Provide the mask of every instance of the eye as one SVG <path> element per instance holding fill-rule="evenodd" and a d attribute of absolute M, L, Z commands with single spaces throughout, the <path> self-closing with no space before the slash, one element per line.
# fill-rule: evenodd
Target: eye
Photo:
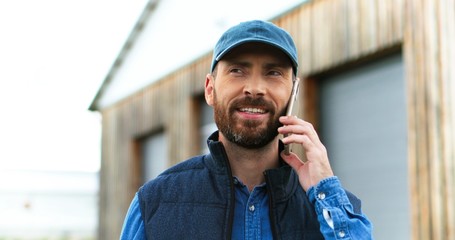
<path fill-rule="evenodd" d="M 238 68 L 231 68 L 230 70 L 229 68 L 229 73 L 236 74 L 242 74 L 243 73 L 242 69 Z"/>
<path fill-rule="evenodd" d="M 267 75 L 272 76 L 282 76 L 283 75 L 282 72 L 276 70 L 273 70 L 269 71 Z"/>

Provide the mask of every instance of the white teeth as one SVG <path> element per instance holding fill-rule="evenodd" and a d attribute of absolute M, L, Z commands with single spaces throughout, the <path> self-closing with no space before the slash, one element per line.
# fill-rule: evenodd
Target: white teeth
<path fill-rule="evenodd" d="M 265 110 L 257 108 L 242 108 L 239 110 L 243 112 L 254 113 L 265 113 Z"/>

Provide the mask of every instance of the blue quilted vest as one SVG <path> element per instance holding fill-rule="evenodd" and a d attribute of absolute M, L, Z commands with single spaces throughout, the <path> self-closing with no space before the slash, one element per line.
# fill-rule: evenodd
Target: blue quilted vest
<path fill-rule="evenodd" d="M 210 154 L 194 157 L 179 164 L 165 171 L 161 175 L 142 186 L 138 193 L 142 217 L 144 222 L 147 239 L 231 239 L 232 226 L 234 213 L 234 184 L 230 168 L 225 151 L 221 143 L 215 140 L 218 136 L 216 131 L 208 140 Z M 270 201 L 270 219 L 274 239 L 309 239 L 313 240 L 324 239 L 320 232 L 316 213 L 306 194 L 298 182 L 298 177 L 291 167 L 284 163 L 280 168 L 268 170 L 264 173 Z M 360 200 L 347 191 L 347 193 L 355 212 L 360 213 Z"/>

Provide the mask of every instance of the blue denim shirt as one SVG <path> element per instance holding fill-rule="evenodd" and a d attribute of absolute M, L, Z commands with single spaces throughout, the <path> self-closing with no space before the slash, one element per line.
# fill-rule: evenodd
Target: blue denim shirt
<path fill-rule="evenodd" d="M 238 178 L 234 177 L 235 193 L 235 205 L 233 225 L 232 235 L 232 239 L 239 240 L 253 240 L 258 239 L 269 240 L 273 239 L 269 216 L 269 210 L 267 190 L 265 184 L 266 183 L 256 186 L 250 193 L 247 187 Z"/>
<path fill-rule="evenodd" d="M 358 239 L 366 240 L 371 239 L 372 225 L 364 214 L 355 214 L 347 196 L 340 183 L 337 177 L 332 177 L 323 180 L 319 183 L 308 190 L 307 195 L 314 206 L 317 213 L 321 232 L 326 240 L 335 239 L 351 240 Z M 242 184 L 238 184 L 236 188 L 236 203 L 233 233 L 233 239 L 248 239 L 241 236 L 251 236 L 251 239 L 271 239 L 270 221 L 267 215 L 269 210 L 267 205 L 268 199 L 264 186 L 258 186 L 248 197 L 245 193 L 245 189 L 242 190 Z M 125 219 L 120 239 L 125 240 L 140 240 L 145 239 L 145 232 L 138 200 L 137 193 L 131 204 Z M 254 210 L 258 210 L 257 215 L 247 219 L 242 219 L 248 212 L 251 205 L 247 202 L 256 203 Z M 247 224 L 252 224 L 252 226 L 244 226 Z M 241 225 L 241 229 L 237 228 Z"/>
<path fill-rule="evenodd" d="M 355 240 L 359 239 L 366 240 L 373 239 L 372 234 L 372 227 L 371 223 L 363 213 L 357 214 L 355 213 L 351 204 L 337 177 L 331 177 L 322 180 L 317 185 L 313 186 L 308 190 L 307 195 L 314 206 L 317 214 L 320 225 L 320 230 L 325 239 L 344 239 Z"/>

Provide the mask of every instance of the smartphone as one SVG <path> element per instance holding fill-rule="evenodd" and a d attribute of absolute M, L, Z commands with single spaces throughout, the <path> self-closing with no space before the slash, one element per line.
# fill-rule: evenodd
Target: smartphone
<path fill-rule="evenodd" d="M 289 100 L 289 102 L 286 113 L 286 116 L 291 116 L 294 104 L 296 100 L 299 87 L 299 78 L 296 78 L 293 83 L 293 86 L 291 96 Z M 286 155 L 289 155 L 290 153 L 290 144 L 288 144 L 286 145 L 284 150 Z M 285 136 L 285 137 L 289 135 L 287 134 L 283 135 Z"/>

